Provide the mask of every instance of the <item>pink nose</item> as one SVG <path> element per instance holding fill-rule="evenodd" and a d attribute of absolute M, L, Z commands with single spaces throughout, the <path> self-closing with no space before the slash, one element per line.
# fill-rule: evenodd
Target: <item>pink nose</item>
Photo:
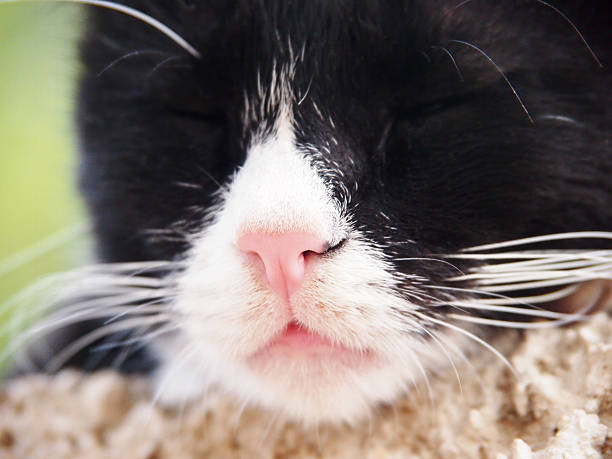
<path fill-rule="evenodd" d="M 237 245 L 242 252 L 254 254 L 262 262 L 265 269 L 265 276 L 271 289 L 287 301 L 301 286 L 304 280 L 308 265 L 312 255 L 319 254 L 325 251 L 327 243 L 313 235 L 305 233 L 264 234 L 255 233 L 247 233 L 238 238 Z"/>

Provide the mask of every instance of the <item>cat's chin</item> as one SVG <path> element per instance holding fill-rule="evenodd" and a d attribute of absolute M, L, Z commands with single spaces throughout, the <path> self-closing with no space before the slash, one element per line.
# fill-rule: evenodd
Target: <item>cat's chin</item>
<path fill-rule="evenodd" d="M 161 367 L 156 379 L 157 391 L 156 398 L 163 406 L 179 408 L 189 401 L 210 393 L 226 393 L 239 405 L 245 403 L 250 407 L 259 407 L 277 414 L 278 418 L 310 426 L 325 424 L 355 424 L 367 418 L 377 404 L 389 402 L 396 398 L 405 390 L 404 375 L 400 375 L 396 366 L 371 351 L 360 352 L 332 345 L 311 337 L 298 336 L 280 337 L 243 361 L 215 362 L 215 379 L 202 363 L 205 356 L 195 357 L 194 363 L 178 366 L 171 360 Z"/>
<path fill-rule="evenodd" d="M 319 348 L 308 352 L 278 347 L 258 354 L 248 361 L 248 381 L 235 380 L 232 389 L 237 396 L 249 398 L 254 404 L 283 414 L 286 419 L 307 425 L 336 424 L 344 423 L 355 424 L 366 418 L 379 403 L 393 400 L 405 389 L 398 378 L 397 370 L 380 358 L 371 353 L 360 354 L 353 352 Z M 257 392 L 250 392 L 253 387 L 257 387 Z"/>

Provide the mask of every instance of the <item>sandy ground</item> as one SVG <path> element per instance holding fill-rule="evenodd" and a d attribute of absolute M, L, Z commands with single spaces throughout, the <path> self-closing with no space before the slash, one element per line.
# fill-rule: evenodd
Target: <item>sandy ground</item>
<path fill-rule="evenodd" d="M 518 379 L 497 359 L 488 352 L 482 352 L 460 368 L 461 386 L 452 370 L 431 380 L 431 398 L 425 385 L 391 407 L 384 407 L 371 419 L 356 427 L 324 427 L 305 429 L 275 418 L 271 413 L 248 409 L 242 412 L 229 400 L 214 396 L 174 413 L 152 405 L 146 380 L 128 380 L 108 371 L 85 377 L 75 372 L 64 372 L 54 378 L 33 376 L 0 385 L 0 458 L 175 458 L 224 457 L 265 458 L 270 457 L 391 458 L 612 458 L 612 313 L 595 314 L 589 322 L 560 329 L 541 329 L 522 334 L 512 331 L 499 338 L 496 344 L 503 349 L 519 375 Z"/>

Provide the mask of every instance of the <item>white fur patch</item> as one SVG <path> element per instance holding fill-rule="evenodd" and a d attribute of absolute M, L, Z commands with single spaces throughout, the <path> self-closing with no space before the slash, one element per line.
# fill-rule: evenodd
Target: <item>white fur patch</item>
<path fill-rule="evenodd" d="M 224 197 L 225 202 L 221 224 L 227 225 L 229 231 L 233 231 L 235 238 L 239 231 L 265 233 L 306 232 L 317 236 L 321 239 L 335 243 L 342 239 L 339 208 L 332 200 L 331 194 L 304 154 L 296 148 L 288 109 L 283 108 L 271 135 L 264 139 L 257 138 L 249 149 L 246 161 L 236 175 L 230 191 Z"/>
<path fill-rule="evenodd" d="M 268 136 L 254 135 L 244 164 L 236 174 L 211 224 L 194 240 L 185 272 L 178 280 L 178 293 L 173 308 L 178 317 L 179 331 L 171 354 L 159 375 L 161 399 L 174 399 L 177 393 L 188 396 L 182 381 L 186 377 L 192 390 L 199 379 L 201 391 L 213 385 L 232 393 L 242 400 L 267 406 L 308 423 L 345 420 L 351 422 L 364 415 L 375 403 L 390 401 L 424 373 L 424 369 L 438 365 L 448 357 L 423 337 L 421 325 L 407 314 L 416 307 L 397 293 L 398 279 L 382 252 L 351 227 L 340 203 L 335 202 L 328 187 L 306 155 L 296 145 L 291 116 L 292 100 L 286 91 L 267 98 L 279 101 L 278 116 Z M 320 256 L 302 287 L 292 298 L 290 309 L 272 292 L 236 246 L 237 236 L 246 231 L 270 233 L 307 232 L 329 242 L 332 246 L 346 239 L 343 246 L 328 256 Z M 252 357 L 291 321 L 296 321 L 334 342 L 354 351 L 348 361 L 343 357 L 259 359 Z M 284 82 L 277 87 L 286 88 L 290 83 Z"/>

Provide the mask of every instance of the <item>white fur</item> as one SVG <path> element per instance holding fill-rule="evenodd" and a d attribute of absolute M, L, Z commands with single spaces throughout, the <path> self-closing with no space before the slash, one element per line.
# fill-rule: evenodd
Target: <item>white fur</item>
<path fill-rule="evenodd" d="M 408 314 L 417 308 L 397 292 L 399 282 L 408 280 L 394 274 L 382 251 L 367 241 L 363 235 L 351 227 L 349 217 L 342 212 L 343 206 L 334 200 L 328 186 L 305 153 L 296 146 L 291 115 L 293 100 L 288 90 L 289 82 L 272 77 L 274 94 L 259 94 L 271 104 L 279 104 L 271 135 L 254 135 L 246 161 L 228 188 L 211 224 L 194 239 L 185 272 L 178 280 L 177 296 L 173 306 L 180 330 L 171 347 L 164 343 L 166 363 L 158 376 L 161 401 L 176 400 L 178 394 L 185 398 L 214 386 L 234 394 L 240 399 L 271 408 L 308 423 L 342 420 L 352 422 L 365 415 L 377 403 L 390 401 L 431 368 L 449 358 L 448 354 L 424 335 L 421 324 Z M 276 297 L 236 245 L 237 236 L 244 231 L 272 233 L 296 231 L 312 233 L 334 245 L 346 238 L 344 245 L 330 256 L 319 257 L 301 290 L 293 296 L 289 307 Z M 259 358 L 253 355 L 290 322 L 297 321 L 337 344 L 354 350 L 350 357 L 335 356 Z M 279 72 L 287 79 L 292 72 Z"/>

